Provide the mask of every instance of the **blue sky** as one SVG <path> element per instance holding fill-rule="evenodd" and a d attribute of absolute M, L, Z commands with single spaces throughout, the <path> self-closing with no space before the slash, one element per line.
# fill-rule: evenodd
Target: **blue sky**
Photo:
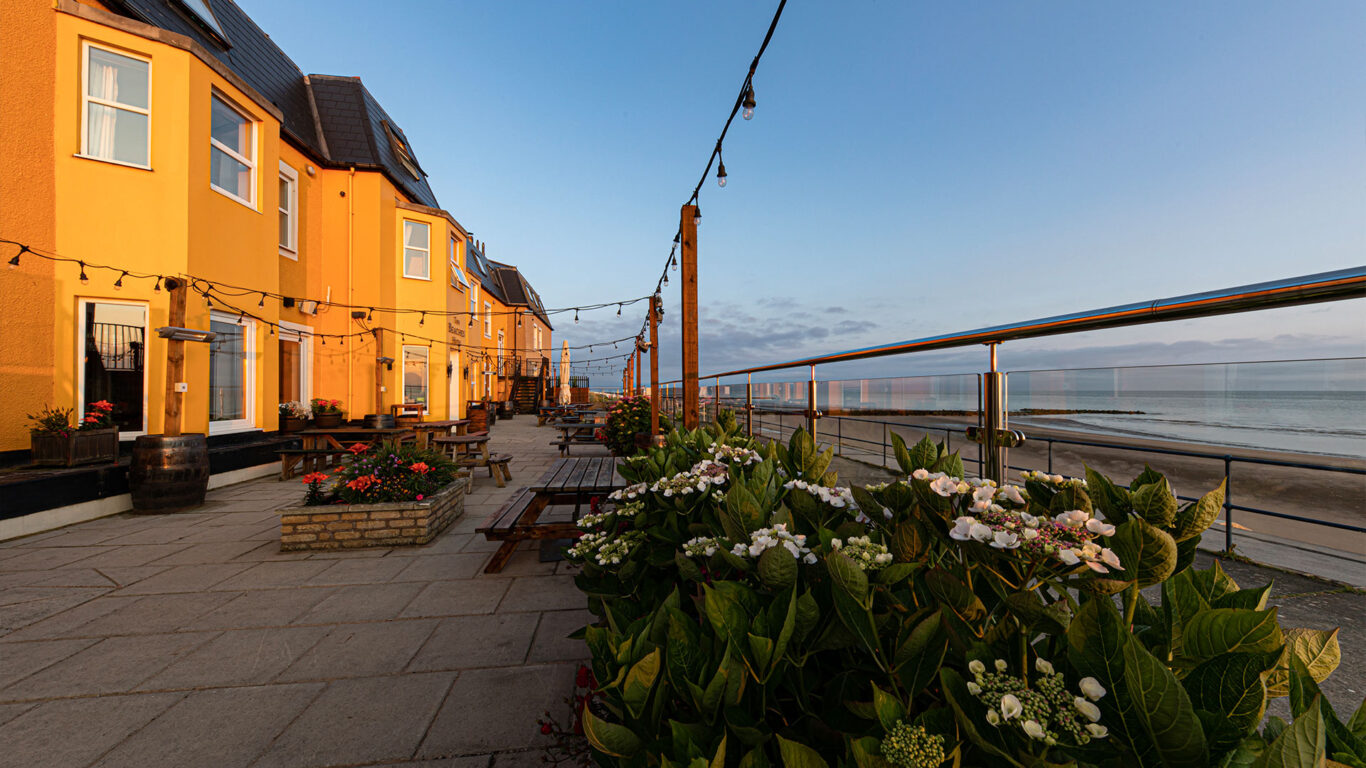
<path fill-rule="evenodd" d="M 729 186 L 703 186 L 700 271 L 703 372 L 1366 264 L 1366 4 L 1353 0 L 1305 3 L 916 3 L 884 2 L 790 3 L 754 80 L 759 107 L 752 122 L 737 120 L 725 144 Z M 695 184 L 776 2 L 392 2 L 380 13 L 375 2 L 240 0 L 245 9 L 305 71 L 360 76 L 408 135 L 442 205 L 489 245 L 490 257 L 520 265 L 550 307 L 611 301 L 648 294 L 666 258 L 680 207 Z M 1359 301 L 1018 343 L 1002 348 L 1005 366 L 1024 368 L 1366 354 L 1366 302 Z M 830 367 L 823 376 L 891 375 L 982 368 L 984 353 L 966 351 Z M 558 318 L 555 339 L 578 344 L 634 333 L 641 319 L 607 312 Z M 678 282 L 665 289 L 664 374 L 677 373 Z"/>

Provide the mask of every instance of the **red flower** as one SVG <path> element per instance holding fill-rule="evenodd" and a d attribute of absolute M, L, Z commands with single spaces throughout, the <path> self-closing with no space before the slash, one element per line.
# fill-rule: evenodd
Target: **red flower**
<path fill-rule="evenodd" d="M 373 475 L 363 475 L 347 483 L 347 487 L 350 489 L 363 492 L 373 484 L 378 482 L 377 478 Z"/>
<path fill-rule="evenodd" d="M 86 423 L 96 423 L 100 421 L 100 418 L 95 415 L 92 414 L 84 416 L 83 420 Z"/>
<path fill-rule="evenodd" d="M 543 722 L 540 727 L 541 734 L 546 735 L 550 735 L 552 732 L 552 727 L 550 723 Z"/>
<path fill-rule="evenodd" d="M 326 473 L 316 472 L 312 472 L 303 476 L 302 480 L 306 484 L 320 483 L 328 479 L 328 475 Z"/>
<path fill-rule="evenodd" d="M 417 474 L 425 474 L 431 471 L 431 468 L 424 462 L 415 462 L 408 468 Z"/>
<path fill-rule="evenodd" d="M 347 450 L 354 455 L 358 455 L 368 450 L 369 446 L 367 444 L 358 442 L 350 446 Z"/>
<path fill-rule="evenodd" d="M 114 407 L 111 403 L 101 400 L 89 404 L 89 408 L 97 409 L 101 411 L 112 411 Z"/>
<path fill-rule="evenodd" d="M 593 677 L 589 668 L 585 665 L 580 664 L 576 673 L 575 683 L 576 687 L 583 688 L 589 688 L 593 681 Z"/>

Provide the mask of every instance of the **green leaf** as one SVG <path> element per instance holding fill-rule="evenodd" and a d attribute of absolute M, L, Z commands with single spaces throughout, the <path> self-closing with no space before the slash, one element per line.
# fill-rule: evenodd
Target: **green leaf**
<path fill-rule="evenodd" d="M 792 586 L 797 579 L 798 567 L 795 558 L 785 549 L 781 547 L 772 547 L 762 553 L 757 564 L 757 573 L 764 586 L 775 591 L 782 590 Z"/>
<path fill-rule="evenodd" d="M 1327 698 L 1323 696 L 1306 666 L 1299 658 L 1292 656 L 1290 660 L 1290 704 L 1292 713 L 1298 718 L 1311 708 L 1319 707 L 1325 726 L 1327 751 L 1336 755 L 1340 753 L 1352 758 L 1366 759 L 1366 741 L 1359 738 L 1346 726 L 1341 723 Z"/>
<path fill-rule="evenodd" d="M 1049 634 L 1056 635 L 1065 632 L 1071 616 L 1062 610 L 1046 605 L 1036 590 L 1014 592 L 1006 597 L 1005 602 L 1010 612 L 1016 616 L 1024 626 Z"/>
<path fill-rule="evenodd" d="M 1355 735 L 1366 740 L 1366 697 L 1362 702 L 1352 716 L 1347 724 L 1348 729 Z"/>
<path fill-rule="evenodd" d="M 799 596 L 796 603 L 796 618 L 793 631 L 793 640 L 800 643 L 818 625 L 821 615 L 819 604 L 808 590 Z"/>
<path fill-rule="evenodd" d="M 758 636 L 750 632 L 747 637 L 754 664 L 750 671 L 757 679 L 762 680 L 765 672 L 771 664 L 775 642 L 770 638 Z"/>
<path fill-rule="evenodd" d="M 898 433 L 892 431 L 891 438 L 894 456 L 903 473 L 908 475 L 916 469 L 904 440 Z"/>
<path fill-rule="evenodd" d="M 835 610 L 843 625 L 859 639 L 862 643 L 874 656 L 874 660 L 881 664 L 881 648 L 876 625 L 868 608 L 843 591 L 833 589 L 832 594 Z"/>
<path fill-rule="evenodd" d="M 621 687 L 622 699 L 633 716 L 639 717 L 643 711 L 645 703 L 659 673 L 661 662 L 660 650 L 656 648 L 631 667 Z"/>
<path fill-rule="evenodd" d="M 917 624 L 897 649 L 893 657 L 893 669 L 907 694 L 914 696 L 933 680 L 947 651 L 947 641 L 943 629 L 941 612 L 935 611 Z"/>
<path fill-rule="evenodd" d="M 1174 520 L 1172 534 L 1179 542 L 1201 535 L 1218 517 L 1224 504 L 1226 485 L 1226 479 L 1214 490 L 1204 495 L 1196 502 L 1181 509 Z"/>
<path fill-rule="evenodd" d="M 1193 585 L 1188 574 L 1182 573 L 1174 576 L 1161 584 L 1163 615 L 1169 632 L 1170 648 L 1175 652 L 1181 648 L 1185 626 L 1192 618 L 1210 607 Z"/>
<path fill-rule="evenodd" d="M 712 585 L 703 585 L 706 614 L 716 633 L 727 638 L 733 644 L 741 648 L 747 647 L 745 638 L 749 624 L 749 616 L 737 598 L 736 590 L 743 588 L 735 582 L 717 582 Z"/>
<path fill-rule="evenodd" d="M 723 734 L 716 752 L 709 764 L 709 768 L 724 768 L 725 764 L 727 737 Z"/>
<path fill-rule="evenodd" d="M 761 679 L 765 681 L 772 670 L 778 666 L 795 632 L 798 615 L 798 600 L 795 590 L 791 590 L 788 597 L 788 604 L 784 613 L 777 640 L 772 654 L 773 660 L 770 670 Z"/>
<path fill-rule="evenodd" d="M 1208 762 L 1206 742 L 1202 727 L 1186 692 L 1169 669 L 1131 637 L 1123 648 L 1125 677 L 1128 682 L 1124 688 L 1134 704 L 1137 720 L 1148 739 L 1148 744 L 1160 754 L 1163 766 L 1205 766 Z"/>
<path fill-rule="evenodd" d="M 856 768 L 890 768 L 890 764 L 880 755 L 880 741 L 876 737 L 868 736 L 856 739 L 850 737 L 849 744 L 850 751 L 854 758 Z"/>
<path fill-rule="evenodd" d="M 732 667 L 730 645 L 727 649 L 717 669 L 702 695 L 702 712 L 712 718 L 721 705 L 725 693 L 728 686 Z"/>
<path fill-rule="evenodd" d="M 1088 493 L 1095 509 L 1100 511 L 1107 522 L 1117 525 L 1127 521 L 1131 507 L 1129 490 L 1115 486 L 1107 477 L 1086 466 L 1085 471 Z"/>
<path fill-rule="evenodd" d="M 1280 660 L 1267 679 L 1268 690 L 1273 697 L 1285 696 L 1289 694 L 1290 657 L 1298 658 L 1306 666 L 1314 682 L 1322 682 L 1336 669 L 1341 659 L 1341 651 L 1338 639 L 1338 628 L 1329 631 L 1300 628 L 1284 629 L 1285 650 Z"/>
<path fill-rule="evenodd" d="M 1219 768 L 1250 768 L 1260 757 L 1264 752 L 1267 746 L 1266 742 L 1261 736 L 1254 734 L 1243 739 L 1219 764 Z"/>
<path fill-rule="evenodd" d="M 1182 682 L 1195 708 L 1211 713 L 1223 724 L 1227 724 L 1231 728 L 1209 734 L 1211 750 L 1218 755 L 1235 748 L 1242 738 L 1252 733 L 1263 717 L 1268 699 L 1263 679 L 1266 662 L 1265 655 L 1256 653 L 1230 653 L 1217 656 L 1197 666 Z"/>
<path fill-rule="evenodd" d="M 1116 527 L 1116 531 L 1109 541 L 1109 546 L 1119 558 L 1124 570 L 1111 572 L 1107 579 L 1118 581 L 1136 581 L 1142 588 L 1164 581 L 1175 572 L 1177 557 L 1176 543 L 1170 535 L 1138 517 L 1131 517 L 1128 521 Z"/>
<path fill-rule="evenodd" d="M 911 468 L 908 473 L 921 468 L 928 470 L 932 468 L 938 459 L 939 454 L 938 447 L 927 435 L 910 449 Z"/>
<path fill-rule="evenodd" d="M 948 667 L 943 667 L 940 671 L 940 680 L 945 698 L 954 712 L 961 732 L 977 747 L 1017 768 L 1024 768 L 1012 755 L 1009 748 L 1004 741 L 998 728 L 989 725 L 985 718 L 985 707 L 974 697 L 968 691 L 965 683 L 958 672 Z"/>
<path fill-rule="evenodd" d="M 1198 613 L 1186 624 L 1182 638 L 1181 653 L 1184 658 L 1193 661 L 1209 659 L 1225 653 L 1242 652 L 1255 652 L 1266 653 L 1278 651 L 1283 643 L 1282 633 L 1276 617 L 1277 609 L 1266 611 L 1254 611 L 1235 609 L 1212 609 Z"/>
<path fill-rule="evenodd" d="M 884 731 L 889 732 L 905 717 L 906 711 L 902 703 L 890 694 L 884 691 L 873 683 L 873 706 L 878 719 Z"/>
<path fill-rule="evenodd" d="M 937 600 L 951 608 L 954 612 L 967 621 L 976 621 L 986 616 L 986 609 L 979 597 L 961 581 L 943 569 L 935 568 L 925 573 L 923 582 Z"/>
<path fill-rule="evenodd" d="M 966 472 L 961 458 L 959 452 L 956 451 L 952 453 L 944 455 L 938 458 L 933 467 L 933 471 L 939 472 L 943 472 L 949 476 L 961 478 L 966 476 Z"/>
<path fill-rule="evenodd" d="M 1142 486 L 1160 482 L 1165 482 L 1165 476 L 1157 472 L 1145 463 L 1145 469 L 1129 486 L 1130 491 L 1136 491 Z"/>
<path fill-rule="evenodd" d="M 609 723 L 599 718 L 586 708 L 583 714 L 584 732 L 589 742 L 597 751 L 614 757 L 629 758 L 638 752 L 642 746 L 642 741 L 635 733 L 625 726 Z"/>
<path fill-rule="evenodd" d="M 894 563 L 878 572 L 877 577 L 877 583 L 893 586 L 910 577 L 920 568 L 920 564 L 904 563 Z"/>
<path fill-rule="evenodd" d="M 1178 502 L 1167 483 L 1163 481 L 1141 486 L 1135 490 L 1132 496 L 1133 511 L 1152 525 L 1164 528 L 1171 525 L 1174 520 L 1178 507 Z"/>
<path fill-rule="evenodd" d="M 1273 583 L 1269 583 L 1259 588 L 1241 589 L 1224 595 L 1217 599 L 1211 607 L 1220 608 L 1234 608 L 1250 610 L 1264 610 Z"/>
<path fill-rule="evenodd" d="M 868 582 L 866 574 L 854 561 L 842 552 L 834 551 L 825 557 L 825 562 L 833 580 L 846 594 L 860 602 L 864 601 L 868 593 Z"/>
<path fill-rule="evenodd" d="M 813 749 L 803 744 L 777 736 L 781 758 L 785 768 L 828 768 L 826 761 Z"/>
<path fill-rule="evenodd" d="M 1316 704 L 1304 716 L 1296 718 L 1266 749 L 1258 760 L 1253 764 L 1253 768 L 1324 768 L 1326 759 L 1325 746 L 1326 729 L 1320 709 Z"/>

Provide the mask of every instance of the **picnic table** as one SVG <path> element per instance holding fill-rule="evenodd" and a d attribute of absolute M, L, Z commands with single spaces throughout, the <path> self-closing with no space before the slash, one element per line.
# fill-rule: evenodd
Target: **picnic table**
<path fill-rule="evenodd" d="M 595 436 L 599 425 L 581 422 L 577 423 L 558 424 L 555 428 L 561 432 L 561 438 L 550 443 L 558 447 L 562 456 L 567 456 L 571 445 L 602 445 L 602 442 Z"/>
<path fill-rule="evenodd" d="M 301 440 L 301 448 L 288 448 L 277 451 L 281 457 L 281 480 L 289 479 L 301 463 L 306 471 L 317 471 L 329 457 L 341 457 L 348 453 L 350 446 L 359 443 L 373 444 L 383 442 L 392 445 L 416 438 L 416 433 L 406 428 L 337 427 L 333 428 L 310 428 L 295 433 Z"/>
<path fill-rule="evenodd" d="M 511 479 L 509 464 L 512 457 L 507 455 L 491 454 L 488 447 L 489 434 L 486 430 L 478 433 L 450 436 L 438 436 L 433 439 L 437 445 L 449 451 L 450 456 L 459 465 L 466 468 L 483 467 L 487 468 L 498 487 L 505 487 L 505 481 Z M 474 474 L 471 470 L 471 489 Z"/>
<path fill-rule="evenodd" d="M 532 485 L 519 491 L 475 532 L 485 534 L 486 540 L 503 542 L 484 569 L 485 573 L 499 573 L 522 540 L 571 538 L 579 532 L 575 522 L 583 500 L 596 496 L 604 496 L 626 485 L 618 473 L 620 459 L 616 457 L 580 457 L 559 459 Z M 573 518 L 567 522 L 538 523 L 539 517 L 548 506 L 574 504 Z"/>
<path fill-rule="evenodd" d="M 451 419 L 447 420 L 424 421 L 411 426 L 417 434 L 417 443 L 424 448 L 430 448 L 434 437 L 450 435 L 452 428 L 456 436 L 462 436 L 467 434 L 467 429 L 470 422 L 468 419 Z"/>

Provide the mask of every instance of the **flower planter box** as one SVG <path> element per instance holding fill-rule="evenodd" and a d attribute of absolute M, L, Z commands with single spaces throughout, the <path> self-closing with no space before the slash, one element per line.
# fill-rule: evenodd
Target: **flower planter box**
<path fill-rule="evenodd" d="M 67 436 L 31 431 L 31 458 L 33 465 L 46 466 L 73 466 L 92 463 L 117 461 L 119 451 L 118 428 L 72 431 Z"/>
<path fill-rule="evenodd" d="M 314 426 L 318 428 L 335 428 L 341 426 L 344 414 L 340 412 L 333 412 L 331 413 L 315 413 L 313 418 Z"/>
<path fill-rule="evenodd" d="M 294 432 L 301 431 L 309 425 L 307 420 L 286 416 L 280 416 L 280 431 L 285 432 Z"/>
<path fill-rule="evenodd" d="M 281 510 L 281 551 L 288 551 L 420 545 L 431 541 L 464 513 L 465 486 L 470 480 L 462 476 L 422 501 L 376 504 L 301 506 Z"/>

